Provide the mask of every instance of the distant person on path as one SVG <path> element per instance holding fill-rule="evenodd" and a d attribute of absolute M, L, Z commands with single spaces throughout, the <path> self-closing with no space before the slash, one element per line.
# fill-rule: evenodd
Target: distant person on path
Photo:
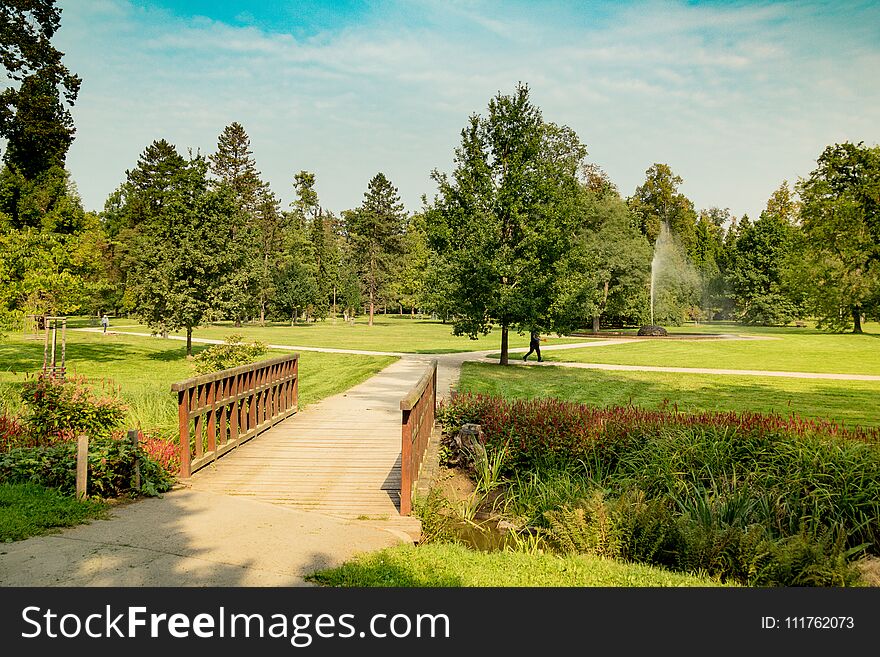
<path fill-rule="evenodd" d="M 109 317 L 105 314 L 104 314 L 101 319 L 101 324 L 103 328 L 103 331 L 105 334 L 109 325 Z"/>
<path fill-rule="evenodd" d="M 523 358 L 524 361 L 527 361 L 528 357 L 533 353 L 531 352 L 536 352 L 538 362 L 542 362 L 542 359 L 540 349 L 540 337 L 538 331 L 532 331 L 530 338 L 530 349 Z"/>

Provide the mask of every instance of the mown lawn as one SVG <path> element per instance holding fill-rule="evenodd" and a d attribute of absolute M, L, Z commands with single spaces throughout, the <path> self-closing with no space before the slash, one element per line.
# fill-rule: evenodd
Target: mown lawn
<path fill-rule="evenodd" d="M 828 418 L 849 425 L 880 426 L 880 383 L 870 382 L 770 377 L 628 372 L 589 370 L 560 367 L 505 367 L 482 363 L 464 363 L 459 390 L 516 398 L 554 397 L 559 399 L 601 406 L 633 404 L 643 406 L 677 405 L 680 410 L 719 410 L 777 412 L 786 415 L 794 413 L 804 417 Z"/>
<path fill-rule="evenodd" d="M 176 397 L 170 392 L 170 384 L 196 375 L 186 357 L 184 344 L 178 341 L 113 334 L 88 333 L 68 330 L 67 335 L 67 363 L 69 373 L 84 376 L 100 385 L 118 389 L 129 409 L 129 422 L 132 427 L 173 432 L 177 425 Z M 302 352 L 299 370 L 300 375 L 299 392 L 300 406 L 304 407 L 325 397 L 342 391 L 368 378 L 394 361 L 394 357 Z M 0 344 L 0 408 L 16 413 L 19 409 L 18 386 L 27 376 L 32 376 L 40 370 L 43 360 L 43 339 L 26 338 L 19 334 L 9 334 Z M 194 345 L 194 353 L 204 349 L 208 345 Z M 283 352 L 271 352 L 268 357 Z"/>
<path fill-rule="evenodd" d="M 558 361 L 680 367 L 763 370 L 880 375 L 880 324 L 872 322 L 865 325 L 862 335 L 825 333 L 812 328 L 778 327 L 749 327 L 730 323 L 669 328 L 670 333 L 727 333 L 762 339 L 744 340 L 711 339 L 707 340 L 652 339 L 597 347 L 543 352 L 546 361 Z"/>
<path fill-rule="evenodd" d="M 54 490 L 28 483 L 20 484 L 0 483 L 0 543 L 21 540 L 30 536 L 43 534 L 59 528 L 73 526 L 106 515 L 106 504 L 94 501 L 80 501 Z"/>
<path fill-rule="evenodd" d="M 263 327 L 248 324 L 236 328 L 232 322 L 220 322 L 194 330 L 193 336 L 198 338 L 223 339 L 230 334 L 238 333 L 248 340 L 259 340 L 269 344 L 352 349 L 389 352 L 418 353 L 447 353 L 496 349 L 500 347 L 500 331 L 496 330 L 473 341 L 465 336 L 453 336 L 451 325 L 432 320 L 412 318 L 408 316 L 380 315 L 375 317 L 373 327 L 368 326 L 366 319 L 360 316 L 352 326 L 340 318 L 292 326 L 288 323 L 272 323 Z M 150 328 L 120 317 L 112 321 L 110 330 L 150 332 Z M 528 347 L 529 336 L 510 332 L 509 337 L 510 347 Z M 585 341 L 581 338 L 572 339 L 549 337 L 547 344 Z"/>
<path fill-rule="evenodd" d="M 599 587 L 723 586 L 718 581 L 669 571 L 639 564 L 629 564 L 587 556 L 559 556 L 548 554 L 533 554 L 514 552 L 482 552 L 451 544 L 429 544 L 416 547 L 401 546 L 362 556 L 337 568 L 317 572 L 309 578 L 316 583 L 336 587 Z"/>

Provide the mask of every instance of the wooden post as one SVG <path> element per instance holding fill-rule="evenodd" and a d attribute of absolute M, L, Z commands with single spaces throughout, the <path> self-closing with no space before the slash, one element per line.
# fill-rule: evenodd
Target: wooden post
<path fill-rule="evenodd" d="M 190 389 L 183 389 L 178 394 L 179 413 L 180 455 L 180 476 L 184 478 L 191 476 L 191 464 L 189 432 L 189 423 Z"/>
<path fill-rule="evenodd" d="M 128 430 L 128 437 L 135 451 L 134 470 L 133 482 L 134 484 L 134 489 L 140 493 L 141 483 L 140 462 L 138 453 L 139 441 L 139 436 L 140 432 L 137 430 Z"/>
<path fill-rule="evenodd" d="M 61 362 L 61 378 L 63 381 L 66 377 L 66 317 L 62 319 L 62 339 Z"/>
<path fill-rule="evenodd" d="M 411 414 L 411 410 L 402 410 L 401 478 L 400 499 L 400 508 L 399 512 L 401 516 L 407 516 L 411 514 L 412 508 L 412 466 L 411 462 L 412 444 L 412 429 L 410 421 Z"/>
<path fill-rule="evenodd" d="M 76 499 L 83 499 L 86 497 L 87 487 L 88 465 L 88 437 L 84 435 L 80 435 L 77 440 L 76 477 Z"/>

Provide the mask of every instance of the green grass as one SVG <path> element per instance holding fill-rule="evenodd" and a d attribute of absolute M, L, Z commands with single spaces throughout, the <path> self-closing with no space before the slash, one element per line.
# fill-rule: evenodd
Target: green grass
<path fill-rule="evenodd" d="M 132 428 L 155 429 L 165 432 L 175 432 L 177 425 L 176 397 L 169 391 L 171 383 L 195 376 L 183 342 L 133 336 L 68 331 L 66 356 L 69 372 L 119 387 L 121 396 L 129 408 L 128 422 Z M 300 406 L 305 407 L 325 397 L 342 391 L 368 378 L 395 360 L 395 357 L 384 357 L 312 352 L 301 352 L 299 394 Z M 21 334 L 10 334 L 0 345 L 0 408 L 15 413 L 19 412 L 18 386 L 26 377 L 40 371 L 43 359 L 43 339 L 24 338 Z M 194 345 L 194 353 L 204 349 L 208 345 Z"/>
<path fill-rule="evenodd" d="M 716 580 L 677 573 L 638 564 L 628 564 L 586 556 L 561 557 L 549 554 L 532 554 L 512 552 L 481 552 L 450 544 L 430 544 L 417 547 L 401 546 L 362 556 L 337 568 L 320 571 L 311 576 L 310 580 L 327 586 L 342 587 L 605 587 L 721 586 Z"/>
<path fill-rule="evenodd" d="M 765 339 L 751 340 L 728 340 L 716 339 L 704 340 L 652 339 L 597 347 L 543 352 L 546 361 L 559 361 L 658 366 L 789 371 L 880 375 L 880 324 L 873 322 L 864 326 L 865 333 L 860 335 L 827 333 L 808 328 L 780 327 L 750 327 L 729 323 L 669 328 L 670 333 L 731 333 Z"/>
<path fill-rule="evenodd" d="M 100 502 L 90 501 L 79 501 L 71 497 L 63 495 L 57 491 L 32 484 L 13 484 L 1 483 L 0 488 L 0 543 L 21 540 L 30 536 L 44 534 L 61 527 L 70 527 L 92 519 L 106 517 L 106 506 Z"/>
<path fill-rule="evenodd" d="M 374 326 L 368 326 L 366 318 L 358 317 L 354 325 L 347 324 L 340 318 L 292 326 L 288 323 L 271 323 L 264 327 L 248 324 L 236 328 L 232 322 L 220 322 L 195 330 L 193 335 L 198 338 L 221 339 L 232 333 L 242 334 L 246 340 L 259 340 L 269 344 L 335 348 L 404 353 L 448 353 L 497 349 L 500 345 L 500 331 L 496 329 L 488 335 L 472 340 L 465 336 L 453 336 L 451 324 L 396 315 L 379 315 L 374 318 Z M 149 332 L 149 328 L 133 321 L 120 318 L 113 322 L 110 330 Z M 509 332 L 509 347 L 528 347 L 529 336 Z M 551 337 L 546 344 L 583 341 L 581 339 L 570 339 Z"/>
<path fill-rule="evenodd" d="M 634 404 L 639 406 L 654 407 L 665 404 L 676 405 L 682 410 L 725 410 L 795 413 L 803 417 L 827 418 L 849 425 L 880 426 L 880 406 L 877 401 L 880 385 L 870 382 L 770 377 L 603 371 L 558 367 L 501 367 L 497 365 L 480 363 L 464 363 L 459 390 L 515 398 L 551 397 L 601 406 Z"/>

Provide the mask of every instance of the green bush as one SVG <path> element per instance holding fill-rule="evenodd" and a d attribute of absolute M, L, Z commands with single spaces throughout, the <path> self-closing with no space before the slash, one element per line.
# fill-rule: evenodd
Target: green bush
<path fill-rule="evenodd" d="M 154 496 L 170 489 L 174 481 L 172 476 L 140 447 L 135 447 L 121 436 L 90 439 L 88 454 L 88 495 L 108 498 L 137 493 Z M 66 441 L 55 444 L 26 448 L 15 448 L 0 454 L 0 482 L 17 483 L 30 482 L 68 494 L 75 494 L 76 441 Z M 135 486 L 135 462 L 139 464 L 141 485 L 138 491 Z"/>
<path fill-rule="evenodd" d="M 234 334 L 226 337 L 224 343 L 213 345 L 204 350 L 194 357 L 193 364 L 195 371 L 200 374 L 215 372 L 247 364 L 255 361 L 268 352 L 268 347 L 261 342 L 257 341 L 246 343 L 242 341 L 242 335 Z"/>
<path fill-rule="evenodd" d="M 679 571 L 704 574 L 722 580 L 757 586 L 842 586 L 855 584 L 859 573 L 850 560 L 862 549 L 846 550 L 844 533 L 831 530 L 812 532 L 805 529 L 791 536 L 774 537 L 765 525 L 748 523 L 738 509 L 742 501 L 717 501 L 696 506 L 689 512 L 676 512 L 670 502 L 661 498 L 647 499 L 642 491 L 630 490 L 616 498 L 607 496 L 602 491 L 594 490 L 589 497 L 544 513 L 547 524 L 546 533 L 554 550 L 562 554 L 583 554 L 659 566 Z"/>
<path fill-rule="evenodd" d="M 53 438 L 68 437 L 83 434 L 93 437 L 107 436 L 124 421 L 126 412 L 124 404 L 113 394 L 98 396 L 83 378 L 55 379 L 42 375 L 26 381 L 22 385 L 21 395 L 27 409 L 27 414 L 23 419 L 24 426 L 35 440 L 51 442 Z"/>

